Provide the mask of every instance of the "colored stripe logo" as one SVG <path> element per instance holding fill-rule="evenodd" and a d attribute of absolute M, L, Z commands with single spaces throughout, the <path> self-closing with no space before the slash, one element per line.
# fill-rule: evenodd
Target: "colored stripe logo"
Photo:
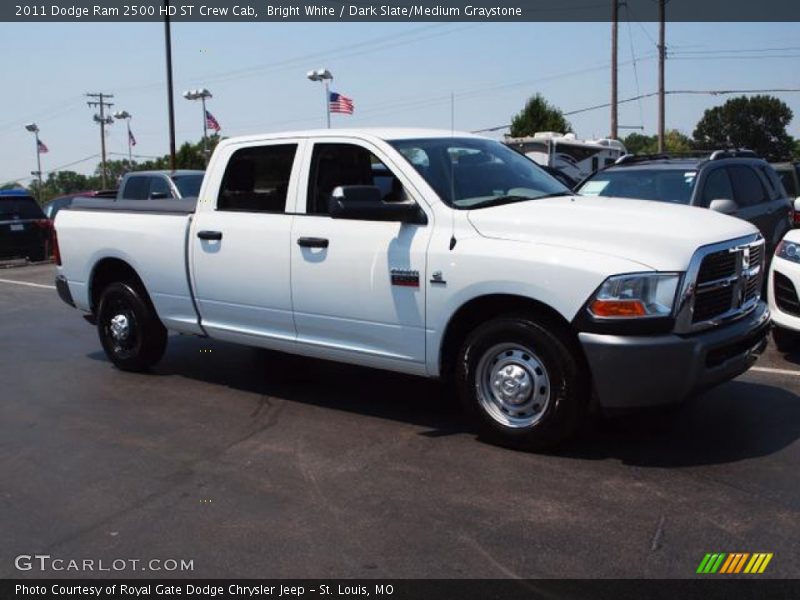
<path fill-rule="evenodd" d="M 702 560 L 695 573 L 702 574 L 760 574 L 765 572 L 767 566 L 773 557 L 773 553 L 707 553 Z"/>

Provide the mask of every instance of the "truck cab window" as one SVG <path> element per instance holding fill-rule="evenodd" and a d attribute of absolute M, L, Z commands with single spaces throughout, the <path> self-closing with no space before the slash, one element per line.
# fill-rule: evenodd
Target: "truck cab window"
<path fill-rule="evenodd" d="M 165 177 L 156 176 L 150 178 L 149 198 L 154 199 L 172 198 L 172 191 Z"/>
<path fill-rule="evenodd" d="M 236 151 L 232 156 L 225 171 L 218 199 L 217 209 L 227 211 L 282 213 L 286 211 L 286 201 L 291 173 L 297 148 L 296 143 L 244 148 Z"/>
<path fill-rule="evenodd" d="M 328 201 L 334 189 L 339 186 L 360 185 L 376 186 L 381 190 L 384 202 L 400 202 L 406 200 L 406 194 L 400 181 L 380 159 L 363 147 L 350 144 L 315 144 L 312 158 L 311 173 L 308 191 L 307 210 L 308 214 L 328 214 Z"/>
<path fill-rule="evenodd" d="M 146 176 L 130 176 L 126 183 L 122 197 L 126 199 L 143 200 L 148 198 L 150 190 L 150 177 Z"/>

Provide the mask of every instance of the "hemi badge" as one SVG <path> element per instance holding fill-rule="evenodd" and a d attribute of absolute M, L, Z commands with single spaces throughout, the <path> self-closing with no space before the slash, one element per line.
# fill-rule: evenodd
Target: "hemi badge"
<path fill-rule="evenodd" d="M 407 287 L 419 287 L 419 271 L 414 270 L 391 269 L 391 281 L 392 285 Z"/>

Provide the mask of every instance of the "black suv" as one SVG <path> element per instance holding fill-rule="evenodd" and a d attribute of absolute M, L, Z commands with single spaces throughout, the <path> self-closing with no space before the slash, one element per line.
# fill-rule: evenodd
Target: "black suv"
<path fill-rule="evenodd" d="M 24 190 L 13 189 L 0 191 L 0 258 L 26 257 L 33 261 L 43 261 L 47 255 L 47 245 L 50 233 L 50 225 L 38 203 Z"/>
<path fill-rule="evenodd" d="M 626 155 L 620 158 L 615 164 L 592 175 L 581 183 L 576 190 L 578 194 L 653 200 L 708 208 L 747 220 L 759 228 L 766 241 L 767 256 L 771 257 L 777 244 L 792 226 L 794 208 L 775 170 L 751 151 L 715 151 L 710 156 L 689 158 L 665 155 L 645 156 Z"/>

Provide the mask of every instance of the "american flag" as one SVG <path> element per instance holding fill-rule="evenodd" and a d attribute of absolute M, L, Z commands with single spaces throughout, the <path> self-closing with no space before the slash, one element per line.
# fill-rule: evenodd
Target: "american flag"
<path fill-rule="evenodd" d="M 331 112 L 337 113 L 350 114 L 352 115 L 354 111 L 354 103 L 352 99 L 335 92 L 330 92 L 329 101 L 329 107 Z"/>
<path fill-rule="evenodd" d="M 129 129 L 128 134 L 129 138 L 129 142 L 131 146 L 135 146 L 136 144 L 136 140 L 132 132 Z"/>
<path fill-rule="evenodd" d="M 206 124 L 208 128 L 218 132 L 222 129 L 219 123 L 212 114 L 208 111 L 206 111 Z"/>
<path fill-rule="evenodd" d="M 36 140 L 38 141 L 38 145 L 37 146 L 39 154 L 41 154 L 49 152 L 49 148 L 40 140 Z"/>

